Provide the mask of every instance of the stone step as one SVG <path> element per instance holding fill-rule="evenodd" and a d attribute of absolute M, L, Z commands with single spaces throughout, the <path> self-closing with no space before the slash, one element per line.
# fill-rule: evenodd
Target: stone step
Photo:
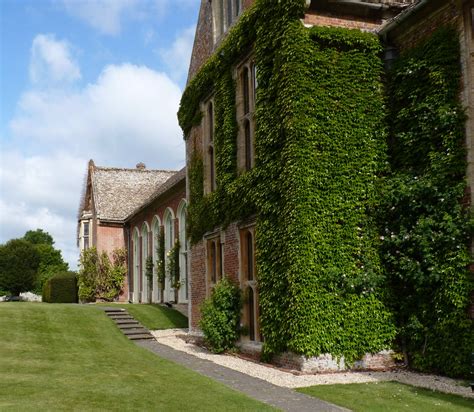
<path fill-rule="evenodd" d="M 143 328 L 136 328 L 134 329 L 130 329 L 122 330 L 122 331 L 126 336 L 137 335 L 145 334 L 149 334 L 148 330 L 147 330 Z"/>
<path fill-rule="evenodd" d="M 140 328 L 141 329 L 145 329 L 142 325 L 137 322 L 136 323 L 124 324 L 119 324 L 117 325 L 119 329 L 123 330 L 134 329 Z"/>
<path fill-rule="evenodd" d="M 118 326 L 123 325 L 138 325 L 139 323 L 139 322 L 133 319 L 117 319 L 119 320 L 115 320 L 115 322 Z"/>
<path fill-rule="evenodd" d="M 107 308 L 103 310 L 107 313 L 120 313 L 127 312 L 125 311 L 127 310 L 123 309 Z"/>
<path fill-rule="evenodd" d="M 121 316 L 109 316 L 110 319 L 117 320 L 134 320 L 132 316 L 128 315 L 123 315 Z"/>
<path fill-rule="evenodd" d="M 154 337 L 150 334 L 141 334 L 139 335 L 125 335 L 131 340 L 147 340 L 154 339 Z"/>

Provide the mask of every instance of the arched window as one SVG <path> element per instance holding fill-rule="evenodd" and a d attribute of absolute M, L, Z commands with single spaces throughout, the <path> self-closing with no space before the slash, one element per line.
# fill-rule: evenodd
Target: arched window
<path fill-rule="evenodd" d="M 250 170 L 254 165 L 254 141 L 255 119 L 254 113 L 255 111 L 256 75 L 256 67 L 251 58 L 240 65 L 237 69 L 238 77 L 238 85 L 236 98 L 237 100 L 237 117 L 239 128 L 237 150 L 237 166 L 239 172 L 244 172 Z"/>
<path fill-rule="evenodd" d="M 168 252 L 173 248 L 175 239 L 174 228 L 174 215 L 171 209 L 167 208 L 165 212 L 163 220 L 164 228 L 164 233 L 165 255 L 165 269 L 168 274 Z M 165 281 L 165 288 L 164 297 L 165 301 L 174 300 L 174 293 L 175 292 L 171 293 L 171 285 L 170 280 L 168 276 L 166 276 Z"/>
<path fill-rule="evenodd" d="M 180 293 L 180 300 L 188 301 L 188 244 L 186 232 L 186 203 L 183 199 L 178 208 L 179 239 L 180 245 L 180 280 L 181 284 Z"/>
<path fill-rule="evenodd" d="M 133 281 L 131 285 L 132 299 L 133 302 L 139 302 L 139 287 L 140 265 L 140 240 L 139 231 L 135 227 L 133 235 Z"/>
<path fill-rule="evenodd" d="M 160 238 L 160 231 L 161 223 L 159 217 L 155 216 L 153 220 L 152 227 L 152 239 L 151 252 L 152 254 L 154 267 L 153 268 L 152 293 L 152 298 L 153 302 L 159 302 L 158 295 L 158 290 L 157 271 L 158 249 Z"/>
<path fill-rule="evenodd" d="M 141 289 L 142 293 L 141 298 L 141 302 L 149 302 L 149 298 L 148 293 L 149 289 L 148 280 L 146 274 L 146 264 L 149 253 L 149 241 L 148 243 L 149 235 L 148 226 L 145 222 L 142 226 L 141 237 Z"/>

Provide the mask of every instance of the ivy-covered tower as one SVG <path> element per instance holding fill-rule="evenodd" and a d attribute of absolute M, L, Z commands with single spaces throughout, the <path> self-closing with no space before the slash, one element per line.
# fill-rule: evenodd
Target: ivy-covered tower
<path fill-rule="evenodd" d="M 198 329 L 200 305 L 221 277 L 227 276 L 239 284 L 244 293 L 244 309 L 240 320 L 247 332 L 241 339 L 247 347 L 258 348 L 263 342 L 263 355 L 296 354 L 278 358 L 303 369 L 310 359 L 314 368 L 342 368 L 341 357 L 349 364 L 369 353 L 377 353 L 390 347 L 396 333 L 394 318 L 386 303 L 386 282 L 380 256 L 381 240 L 376 211 L 381 202 L 379 189 L 387 172 L 387 134 L 383 79 L 382 47 L 375 31 L 387 19 L 396 15 L 413 1 L 346 1 L 264 0 L 202 1 L 187 88 L 182 97 L 179 118 L 186 142 L 188 214 L 189 232 L 192 243 L 190 254 L 191 328 Z M 330 354 L 332 361 L 323 364 L 317 356 Z"/>

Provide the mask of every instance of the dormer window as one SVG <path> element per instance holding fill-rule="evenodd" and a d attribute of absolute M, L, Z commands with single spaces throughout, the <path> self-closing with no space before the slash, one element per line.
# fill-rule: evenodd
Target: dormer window
<path fill-rule="evenodd" d="M 232 25 L 236 21 L 242 10 L 242 0 L 211 0 L 212 6 L 213 21 L 214 35 L 214 43 L 216 43 L 220 40 L 222 36 Z"/>

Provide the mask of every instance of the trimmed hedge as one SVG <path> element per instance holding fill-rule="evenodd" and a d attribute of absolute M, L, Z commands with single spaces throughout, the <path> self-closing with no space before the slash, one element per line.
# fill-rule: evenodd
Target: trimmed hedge
<path fill-rule="evenodd" d="M 49 303 L 78 303 L 78 295 L 77 276 L 75 272 L 62 272 L 47 280 L 43 287 L 42 301 Z"/>

